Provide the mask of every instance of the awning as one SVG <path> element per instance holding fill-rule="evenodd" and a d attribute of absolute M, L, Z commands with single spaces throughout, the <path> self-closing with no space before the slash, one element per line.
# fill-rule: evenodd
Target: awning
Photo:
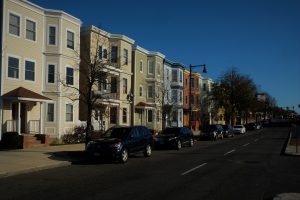
<path fill-rule="evenodd" d="M 155 108 L 151 105 L 144 102 L 140 102 L 134 106 L 136 107 L 134 108 L 141 109 L 153 109 Z"/>
<path fill-rule="evenodd" d="M 7 93 L 2 96 L 3 99 L 14 100 L 30 101 L 41 102 L 52 102 L 52 99 L 49 98 L 22 87 L 19 87 Z"/>

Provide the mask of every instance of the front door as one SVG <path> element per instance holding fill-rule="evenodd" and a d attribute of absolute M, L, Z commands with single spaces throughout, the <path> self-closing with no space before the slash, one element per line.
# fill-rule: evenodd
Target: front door
<path fill-rule="evenodd" d="M 21 103 L 21 109 L 20 116 L 21 120 L 20 118 L 21 122 L 21 133 L 27 133 L 26 123 L 27 121 L 27 110 L 26 105 L 25 103 Z"/>

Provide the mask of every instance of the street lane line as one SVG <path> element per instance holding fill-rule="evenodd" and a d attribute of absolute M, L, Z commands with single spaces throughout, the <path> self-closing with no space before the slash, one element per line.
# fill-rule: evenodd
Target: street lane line
<path fill-rule="evenodd" d="M 249 145 L 251 143 L 247 143 L 241 146 L 245 146 L 244 147 Z"/>
<path fill-rule="evenodd" d="M 231 153 L 235 151 L 235 149 L 232 150 L 224 154 L 224 156 Z"/>
<path fill-rule="evenodd" d="M 197 166 L 181 174 L 182 176 L 187 174 L 191 172 L 196 170 L 197 169 L 206 165 L 208 163 L 204 163 L 202 164 Z"/>

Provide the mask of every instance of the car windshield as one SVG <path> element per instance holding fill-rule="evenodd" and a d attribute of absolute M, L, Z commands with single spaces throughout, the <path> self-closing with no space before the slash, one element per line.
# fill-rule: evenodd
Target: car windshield
<path fill-rule="evenodd" d="M 107 130 L 104 135 L 104 138 L 115 138 L 122 139 L 128 136 L 131 130 L 131 128 L 112 128 L 108 130 Z"/>
<path fill-rule="evenodd" d="M 180 129 L 178 128 L 167 128 L 163 130 L 161 134 L 164 135 L 172 134 L 179 135 L 180 131 Z"/>

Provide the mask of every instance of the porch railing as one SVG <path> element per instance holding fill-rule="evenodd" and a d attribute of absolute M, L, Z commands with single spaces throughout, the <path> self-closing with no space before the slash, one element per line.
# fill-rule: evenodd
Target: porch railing
<path fill-rule="evenodd" d="M 7 120 L 6 123 L 6 132 L 17 132 L 17 120 Z"/>
<path fill-rule="evenodd" d="M 28 124 L 29 124 L 28 128 L 29 127 L 28 131 L 30 134 L 34 134 L 39 133 L 40 129 L 40 120 L 29 120 Z"/>

